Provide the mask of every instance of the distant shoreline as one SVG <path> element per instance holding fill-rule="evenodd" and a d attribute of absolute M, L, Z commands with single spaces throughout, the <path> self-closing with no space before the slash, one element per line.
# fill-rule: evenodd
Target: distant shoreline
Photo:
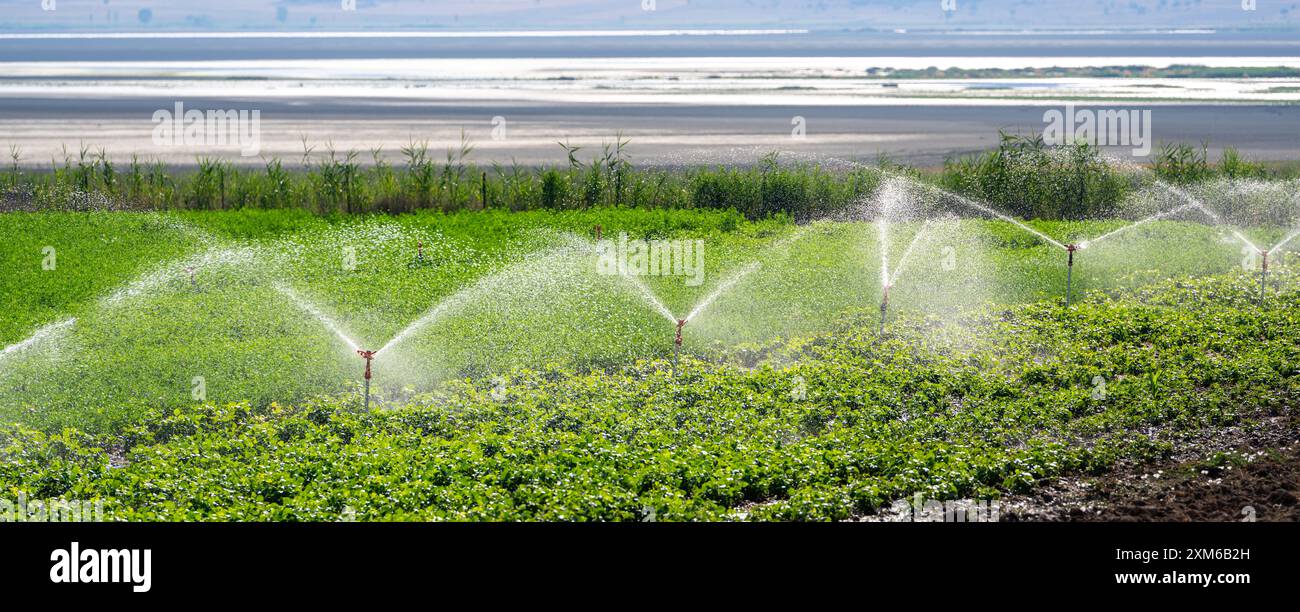
<path fill-rule="evenodd" d="M 1113 35 L 1077 28 L 1070 33 L 1018 30 L 1003 37 L 987 31 L 813 32 L 806 34 L 734 35 L 735 29 L 707 36 L 644 35 L 629 29 L 610 36 L 561 36 L 561 31 L 511 38 L 483 30 L 469 35 L 438 32 L 352 38 L 324 31 L 318 39 L 268 37 L 238 38 L 0 38 L 0 111 L 0 153 L 15 144 L 37 165 L 61 156 L 60 144 L 105 147 L 109 157 L 123 162 L 134 154 L 180 164 L 225 151 L 156 145 L 150 139 L 153 113 L 183 100 L 187 109 L 260 111 L 263 155 L 291 160 L 300 156 L 302 134 L 343 151 L 381 147 L 392 153 L 415 139 L 428 140 L 438 149 L 458 143 L 462 130 L 479 145 L 474 159 L 531 164 L 554 163 L 566 138 L 592 152 L 620 132 L 632 138 L 631 152 L 640 162 L 693 165 L 727 161 L 731 149 L 790 149 L 864 160 L 883 154 L 925 167 L 996 145 L 998 131 L 1042 132 L 1044 107 L 1120 105 L 1154 110 L 1154 139 L 1235 147 L 1256 160 L 1291 160 L 1300 157 L 1300 36 L 1265 31 L 1161 34 L 1134 32 Z M 799 140 L 791 135 L 801 118 L 807 133 Z M 945 69 L 944 78 L 928 78 L 931 66 Z M 497 116 L 504 128 L 498 139 L 491 132 Z M 261 163 L 235 155 L 234 163 Z M 1135 65 L 1128 78 L 1112 78 Z"/>
<path fill-rule="evenodd" d="M 1169 57 L 1207 61 L 1211 58 L 1300 57 L 1300 29 L 1189 30 L 1172 33 L 1149 30 L 1118 31 L 1106 30 L 1015 31 L 861 30 L 829 31 L 794 28 L 770 29 L 557 30 L 545 31 L 334 31 L 240 31 L 201 33 L 157 31 L 135 32 L 0 31 L 0 57 L 5 61 L 190 61 L 312 59 L 620 58 L 747 57 L 1015 57 L 1025 59 L 1097 57 L 1112 58 L 1108 65 L 1128 57 Z"/>
<path fill-rule="evenodd" d="M 254 30 L 199 32 L 190 31 L 58 32 L 6 32 L 0 29 L 0 39 L 13 40 L 54 40 L 169 39 L 296 39 L 369 38 L 381 39 L 396 38 L 592 38 L 682 36 L 761 36 L 810 34 L 810 30 L 801 28 L 779 29 L 741 29 L 707 28 L 695 29 L 684 28 L 680 29 L 603 29 L 581 30 L 503 30 L 345 31 L 288 31 Z"/>
<path fill-rule="evenodd" d="M 203 31 L 183 28 L 99 29 L 60 28 L 57 32 L 11 24 L 0 28 L 0 39 L 115 39 L 185 38 L 190 39 L 225 38 L 547 38 L 555 37 L 586 38 L 654 36 L 759 36 L 805 34 L 814 36 L 865 35 L 988 37 L 1081 36 L 1198 36 L 1226 34 L 1273 33 L 1300 33 L 1300 26 L 1275 25 L 1251 27 L 1228 27 L 1214 26 L 1167 28 L 1135 27 L 990 28 L 986 27 L 960 28 L 885 26 L 866 28 L 803 27 L 785 28 L 760 27 L 744 28 L 707 27 L 550 29 L 540 28 L 489 29 L 420 27 L 405 29 L 280 29 L 256 28 Z"/>
<path fill-rule="evenodd" d="M 95 154 L 103 147 L 109 158 L 125 164 L 133 154 L 173 164 L 191 164 L 200 156 L 222 157 L 238 165 L 261 165 L 264 158 L 278 157 L 290 165 L 302 156 L 304 134 L 320 153 L 331 142 L 340 153 L 355 149 L 368 158 L 370 149 L 380 147 L 392 157 L 410 142 L 427 140 L 434 152 L 457 146 L 463 132 L 476 146 L 471 158 L 474 162 L 532 165 L 564 163 L 561 140 L 583 147 L 580 157 L 588 158 L 621 133 L 632 141 L 627 151 L 639 166 L 703 166 L 754 158 L 769 150 L 869 161 L 881 156 L 922 167 L 940 166 L 945 159 L 988 149 L 998 144 L 998 133 L 1036 134 L 1044 130 L 1044 107 L 1028 105 L 984 106 L 829 106 L 825 107 L 759 106 L 536 104 L 509 103 L 488 107 L 473 101 L 395 105 L 355 99 L 294 99 L 258 101 L 262 112 L 260 156 L 240 157 L 237 147 L 160 146 L 152 142 L 152 112 L 173 105 L 175 99 L 0 99 L 0 156 L 13 144 L 22 148 L 24 166 L 49 166 L 52 159 L 63 159 L 62 144 L 73 152 L 83 143 Z M 1300 159 L 1300 141 L 1294 136 L 1300 125 L 1300 105 L 1243 105 L 1228 107 L 1213 105 L 1174 105 L 1155 108 L 1153 120 L 1155 142 L 1208 142 L 1212 156 L 1230 146 L 1259 161 Z M 187 109 L 245 105 L 248 101 L 186 99 Z M 806 135 L 792 138 L 791 117 L 806 119 Z M 493 118 L 505 117 L 505 138 L 493 139 Z"/>
<path fill-rule="evenodd" d="M 1108 78 L 1122 79 L 1133 78 L 1211 79 L 1232 78 L 1300 78 L 1300 66 L 1213 66 L 1204 64 L 1190 63 L 1164 66 L 1154 66 L 1145 64 L 1127 65 L 1028 67 L 1016 68 L 936 68 L 869 71 L 865 78 L 906 80 L 927 79 L 1003 79 Z"/>

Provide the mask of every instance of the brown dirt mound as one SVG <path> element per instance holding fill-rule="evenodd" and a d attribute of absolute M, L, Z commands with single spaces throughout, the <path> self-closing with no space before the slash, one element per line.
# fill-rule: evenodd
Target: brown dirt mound
<path fill-rule="evenodd" d="M 1034 494 L 1003 499 L 1001 520 L 1020 521 L 1300 521 L 1300 420 L 1278 417 L 1256 427 L 1229 429 L 1216 441 L 1190 445 L 1182 454 L 1164 463 L 1122 466 L 1105 476 L 1062 478 L 1043 486 Z"/>

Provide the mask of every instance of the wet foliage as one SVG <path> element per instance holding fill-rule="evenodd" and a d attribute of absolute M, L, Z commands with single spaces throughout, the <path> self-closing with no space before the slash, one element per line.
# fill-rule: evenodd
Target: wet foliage
<path fill-rule="evenodd" d="M 876 336 L 874 313 L 846 314 L 830 332 L 763 345 L 761 363 L 747 368 L 739 352 L 711 360 L 688 359 L 674 380 L 664 360 L 639 361 L 598 373 L 557 366 L 516 370 L 501 379 L 462 379 L 388 409 L 362 412 L 356 394 L 285 404 L 211 403 L 185 410 L 159 410 L 119 433 L 89 436 L 71 430 L 43 433 L 15 425 L 0 430 L 0 490 L 9 497 L 103 499 L 106 515 L 118 520 L 829 520 L 865 515 L 917 491 L 936 499 L 987 498 L 1031 488 L 1041 479 L 1062 473 L 1101 473 L 1121 459 L 1167 455 L 1181 438 L 1283 412 L 1300 398 L 1300 294 L 1291 275 L 1267 308 L 1258 308 L 1250 276 L 1227 275 L 1157 283 L 1138 290 L 1095 291 L 1068 309 L 1050 302 L 972 312 L 961 326 L 979 333 L 952 335 L 951 326 L 928 317 L 906 316 L 884 337 Z"/>
<path fill-rule="evenodd" d="M 1177 188 L 1161 183 L 1130 192 L 1118 217 L 1099 220 L 1018 219 L 900 171 L 848 208 L 812 221 L 774 213 L 756 221 L 740 210 L 603 208 L 577 210 L 421 212 L 402 215 L 314 214 L 303 209 L 151 212 L 48 212 L 0 214 L 0 233 L 13 249 L 0 261 L 8 315 L 0 325 L 0 498 L 101 500 L 115 519 L 307 520 L 826 520 L 859 517 L 917 492 L 941 500 L 1022 492 L 1054 474 L 1104 472 L 1118 460 L 1163 457 L 1182 440 L 1290 410 L 1300 387 L 1300 324 L 1295 266 L 1297 207 L 1291 182 L 1226 179 Z M 619 276 L 601 272 L 602 247 L 638 240 L 701 241 L 706 266 L 697 285 L 680 275 Z M 362 408 L 359 349 L 377 350 L 370 411 Z M 684 318 L 680 362 L 673 362 L 676 320 Z M 43 267 L 46 245 L 56 245 L 58 266 Z M 1067 273 L 1075 300 L 1062 304 Z"/>

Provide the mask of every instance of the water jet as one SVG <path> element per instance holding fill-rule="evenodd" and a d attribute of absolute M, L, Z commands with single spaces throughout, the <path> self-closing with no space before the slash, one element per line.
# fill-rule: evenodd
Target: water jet
<path fill-rule="evenodd" d="M 747 276 L 760 268 L 761 264 L 757 262 L 751 262 L 729 278 L 723 282 L 691 310 L 684 320 L 688 321 L 692 320 L 709 308 L 716 299 L 725 293 Z"/>
<path fill-rule="evenodd" d="M 891 271 L 888 253 L 890 239 L 887 220 L 882 219 L 877 223 L 878 237 L 881 247 L 881 275 L 882 301 L 880 307 L 881 314 L 879 332 L 883 336 L 890 299 L 890 291 L 897 282 L 900 274 L 905 267 L 916 247 L 922 240 L 931 225 L 932 220 L 928 219 L 924 220 L 911 239 L 904 250 L 895 267 Z"/>
<path fill-rule="evenodd" d="M 891 178 L 903 181 L 910 185 L 915 185 L 942 198 L 950 198 L 965 207 L 979 211 L 1011 224 L 1023 231 L 1050 245 L 1060 248 L 1065 248 L 1065 245 L 1044 233 L 1009 215 L 993 208 L 951 191 L 903 175 L 899 175 L 881 170 L 882 174 Z"/>
<path fill-rule="evenodd" d="M 710 307 L 717 298 L 729 290 L 745 277 L 761 267 L 758 262 L 751 262 L 719 285 L 707 296 L 696 305 L 684 318 L 680 318 L 671 311 L 645 283 L 635 276 L 625 274 L 619 275 L 637 289 L 642 298 L 657 312 L 675 325 L 674 351 L 672 363 L 672 372 L 675 378 L 682 342 L 682 329 L 690 321 L 694 319 Z"/>
<path fill-rule="evenodd" d="M 59 335 L 65 330 L 76 323 L 76 317 L 50 324 L 44 326 L 38 329 L 30 336 L 26 339 L 15 344 L 0 349 L 0 358 L 17 353 Z"/>
<path fill-rule="evenodd" d="M 274 284 L 275 289 L 290 299 L 293 304 L 316 320 L 333 333 L 348 346 L 351 350 L 360 352 L 361 350 L 357 342 L 343 332 L 342 328 L 326 315 L 317 307 L 288 286 L 282 283 Z"/>
<path fill-rule="evenodd" d="M 1269 249 L 1269 253 L 1273 253 L 1281 249 L 1297 237 L 1300 237 L 1300 230 L 1295 230 L 1289 234 L 1274 246 Z"/>

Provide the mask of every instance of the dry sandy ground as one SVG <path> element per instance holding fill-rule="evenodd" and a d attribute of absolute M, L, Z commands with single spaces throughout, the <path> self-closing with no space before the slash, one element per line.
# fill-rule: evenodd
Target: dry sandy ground
<path fill-rule="evenodd" d="M 153 143 L 153 112 L 172 108 L 174 100 L 143 98 L 78 99 L 0 97 L 0 155 L 7 157 L 11 145 L 21 148 L 24 164 L 40 167 L 63 157 L 62 147 L 75 156 L 82 145 L 124 163 L 134 154 L 173 163 L 193 163 L 197 156 L 223 156 L 243 164 L 261 164 L 263 157 L 278 157 L 288 164 L 301 160 L 304 135 L 319 154 L 331 143 L 339 153 L 355 148 L 368 163 L 373 148 L 382 147 L 385 157 L 397 161 L 401 146 L 426 139 L 437 156 L 459 143 L 462 131 L 476 146 L 471 162 L 533 165 L 565 161 L 561 140 L 584 147 L 578 157 L 588 160 L 621 132 L 631 143 L 632 162 L 643 165 L 747 164 L 769 150 L 797 152 L 813 157 L 874 161 L 881 155 L 912 164 L 934 166 L 950 157 L 994 147 L 1000 130 L 1025 134 L 1042 133 L 1043 106 L 882 106 L 826 107 L 674 105 L 399 102 L 370 99 L 258 99 L 186 100 L 186 108 L 240 108 L 261 110 L 259 154 L 243 157 L 235 146 L 185 146 Z M 1300 159 L 1300 106 L 1258 105 L 1173 105 L 1152 107 L 1153 141 L 1209 143 L 1212 155 L 1229 145 L 1261 161 Z M 793 135 L 795 117 L 803 117 L 805 136 Z M 1131 149 L 1120 146 L 1107 151 L 1123 158 Z M 497 117 L 504 119 L 504 130 L 492 130 Z"/>

